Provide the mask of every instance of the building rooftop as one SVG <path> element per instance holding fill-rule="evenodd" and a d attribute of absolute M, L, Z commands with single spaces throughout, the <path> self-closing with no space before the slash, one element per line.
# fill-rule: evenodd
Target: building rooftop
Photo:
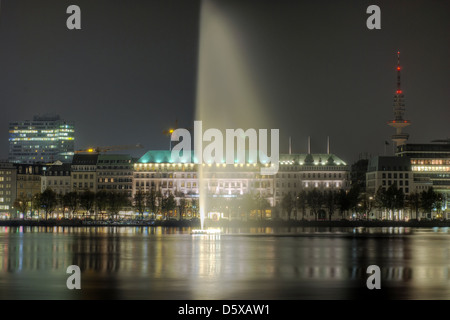
<path fill-rule="evenodd" d="M 280 154 L 279 158 L 280 164 L 290 164 L 292 161 L 292 164 L 307 165 L 316 165 L 320 164 L 337 166 L 335 165 L 347 165 L 342 159 L 337 156 L 333 154 Z M 143 155 L 136 163 L 172 163 L 171 154 L 171 150 L 150 150 Z M 191 159 L 194 159 L 193 155 Z"/>
<path fill-rule="evenodd" d="M 367 172 L 380 171 L 411 171 L 411 163 L 409 158 L 398 157 L 394 156 L 376 156 L 369 160 L 368 168 Z"/>
<path fill-rule="evenodd" d="M 95 165 L 97 164 L 98 154 L 76 154 L 73 156 L 72 165 Z"/>

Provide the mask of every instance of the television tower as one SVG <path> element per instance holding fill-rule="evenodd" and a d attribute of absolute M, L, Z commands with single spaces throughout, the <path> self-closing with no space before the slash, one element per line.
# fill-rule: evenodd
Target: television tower
<path fill-rule="evenodd" d="M 401 132 L 403 128 L 410 125 L 412 123 L 408 120 L 404 120 L 403 116 L 405 112 L 405 98 L 401 88 L 401 80 L 400 73 L 401 75 L 400 57 L 400 53 L 398 50 L 397 55 L 397 89 L 394 98 L 393 108 L 394 114 L 394 120 L 388 121 L 388 124 L 396 129 L 396 133 L 391 137 L 396 147 L 405 144 L 408 139 L 409 134 Z"/>

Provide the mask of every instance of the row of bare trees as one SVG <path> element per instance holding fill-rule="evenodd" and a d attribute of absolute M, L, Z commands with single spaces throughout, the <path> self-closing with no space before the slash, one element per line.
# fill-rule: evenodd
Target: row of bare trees
<path fill-rule="evenodd" d="M 175 192 L 175 194 L 169 191 L 164 193 L 153 189 L 150 191 L 146 192 L 138 190 L 133 198 L 133 205 L 135 210 L 142 219 L 147 211 L 153 219 L 157 213 L 161 213 L 166 220 L 169 216 L 169 213 L 177 212 L 179 221 L 180 219 L 181 221 L 189 209 L 193 217 L 197 217 L 198 213 L 198 199 L 194 198 L 187 199 L 185 194 L 181 192 Z"/>
<path fill-rule="evenodd" d="M 125 193 L 117 192 L 99 191 L 95 193 L 88 190 L 81 192 L 70 192 L 60 196 L 48 187 L 45 191 L 35 194 L 32 198 L 20 197 L 14 201 L 14 206 L 23 216 L 24 220 L 28 211 L 35 211 L 38 215 L 43 214 L 46 220 L 50 217 L 58 210 L 63 212 L 65 218 L 73 218 L 81 213 L 83 218 L 93 215 L 96 220 L 98 216 L 103 218 L 106 216 L 116 219 L 120 211 L 131 205 L 130 201 Z"/>
<path fill-rule="evenodd" d="M 67 218 L 73 218 L 80 215 L 84 218 L 93 215 L 95 220 L 99 217 L 103 219 L 108 218 L 117 219 L 120 211 L 126 208 L 134 209 L 142 220 L 145 212 L 149 212 L 149 218 L 155 218 L 156 213 L 161 213 L 166 220 L 171 213 L 177 212 L 178 217 L 181 221 L 189 210 L 191 217 L 198 217 L 199 209 L 198 199 L 194 197 L 187 198 L 185 194 L 180 192 L 173 193 L 169 192 L 164 193 L 154 190 L 147 192 L 137 191 L 131 202 L 126 193 L 103 191 L 93 192 L 88 190 L 81 192 L 72 192 L 62 195 L 57 194 L 49 188 L 44 191 L 34 195 L 30 200 L 22 196 L 15 200 L 14 207 L 25 217 L 28 211 L 36 211 L 47 219 L 58 209 Z M 289 220 L 301 218 L 305 219 L 308 211 L 315 220 L 324 219 L 323 214 L 327 214 L 329 221 L 337 212 L 342 219 L 349 211 L 356 214 L 360 218 L 368 218 L 370 213 L 376 208 L 383 211 L 393 213 L 409 209 L 411 218 L 419 218 L 419 213 L 424 212 L 430 216 L 433 211 L 440 212 L 443 200 L 441 194 L 437 193 L 431 188 L 420 193 L 412 193 L 407 197 L 395 184 L 386 188 L 379 188 L 373 197 L 364 192 L 356 185 L 349 190 L 321 190 L 317 189 L 303 190 L 295 195 L 288 193 L 282 198 L 280 209 L 286 213 Z M 227 198 L 208 194 L 206 204 L 205 212 L 219 212 L 229 217 L 233 214 L 249 221 L 252 212 L 256 212 L 256 219 L 262 220 L 266 218 L 265 211 L 271 207 L 267 197 L 258 193 L 254 194 L 250 193 L 234 198 Z M 272 208 L 274 213 L 278 209 Z"/>
<path fill-rule="evenodd" d="M 372 196 L 362 191 L 357 184 L 347 191 L 343 189 L 335 190 L 325 190 L 313 189 L 300 191 L 296 196 L 288 193 L 282 198 L 281 204 L 281 210 L 287 214 L 289 220 L 293 219 L 293 214 L 296 220 L 300 214 L 302 219 L 306 218 L 307 210 L 318 221 L 320 212 L 325 212 L 330 221 L 334 214 L 338 213 L 341 218 L 345 218 L 345 213 L 350 212 L 355 213 L 358 218 L 363 218 L 368 219 L 371 212 L 375 209 L 393 213 L 393 217 L 399 217 L 398 212 L 401 210 L 410 212 L 410 217 L 417 219 L 420 212 L 426 213 L 430 216 L 433 211 L 439 212 L 443 203 L 442 195 L 430 188 L 419 193 L 412 193 L 407 196 L 394 184 L 386 188 L 379 188 L 374 196 Z"/>

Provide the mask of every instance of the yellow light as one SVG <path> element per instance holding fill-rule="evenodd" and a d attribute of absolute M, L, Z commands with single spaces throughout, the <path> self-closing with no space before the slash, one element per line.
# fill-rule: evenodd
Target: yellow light
<path fill-rule="evenodd" d="M 175 131 L 172 129 L 170 129 L 169 132 L 171 134 Z"/>
<path fill-rule="evenodd" d="M 94 149 L 93 148 L 89 148 L 88 151 L 89 152 L 94 152 Z"/>

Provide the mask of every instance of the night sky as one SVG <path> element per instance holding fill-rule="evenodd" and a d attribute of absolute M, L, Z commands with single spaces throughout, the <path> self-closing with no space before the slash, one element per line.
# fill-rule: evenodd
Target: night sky
<path fill-rule="evenodd" d="M 432 140 L 450 138 L 450 61 L 450 1 L 282 1 L 216 1 L 217 6 L 232 25 L 255 86 L 274 127 L 280 129 L 280 152 L 287 152 L 289 135 L 293 140 L 293 152 L 306 152 L 307 137 L 311 136 L 312 152 L 326 152 L 326 137 L 331 136 L 331 151 L 350 163 L 358 159 L 359 153 L 384 154 L 384 143 L 395 131 L 385 123 L 393 117 L 392 106 L 396 85 L 396 51 L 401 50 L 403 92 L 406 97 L 406 118 L 414 123 L 404 131 L 410 134 L 409 142 L 428 142 Z M 178 119 L 180 127 L 191 128 L 195 115 L 200 24 L 200 1 L 187 0 L 69 1 L 2 0 L 0 12 L 0 159 L 8 156 L 8 122 L 29 119 L 35 114 L 56 113 L 76 124 L 76 148 L 142 143 L 146 149 L 129 151 L 139 157 L 148 149 L 168 149 L 169 139 L 161 133 Z M 66 26 L 66 8 L 72 4 L 80 5 L 82 30 L 68 30 Z M 366 9 L 371 3 L 381 7 L 381 30 L 369 30 L 366 26 Z"/>

